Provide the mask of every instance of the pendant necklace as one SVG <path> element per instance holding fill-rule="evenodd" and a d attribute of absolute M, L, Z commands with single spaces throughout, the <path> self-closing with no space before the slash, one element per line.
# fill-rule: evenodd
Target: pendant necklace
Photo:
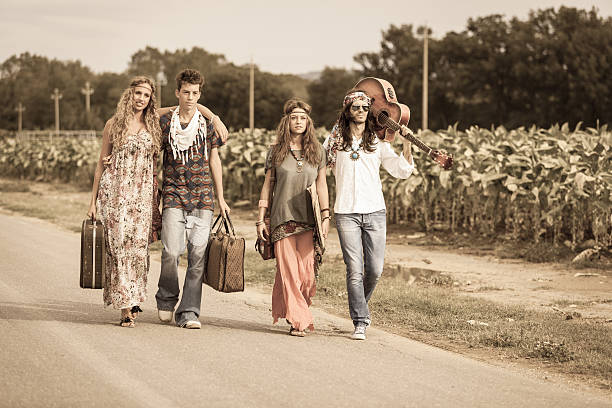
<path fill-rule="evenodd" d="M 293 149 L 290 149 L 290 152 L 292 156 L 293 156 L 297 163 L 297 167 L 296 172 L 298 173 L 302 173 L 303 169 L 303 165 L 304 155 L 303 153 L 301 157 L 297 157 Z"/>
<path fill-rule="evenodd" d="M 356 150 L 355 150 L 351 144 L 351 152 L 349 156 L 350 156 L 351 160 L 356 161 L 359 159 L 360 155 L 359 150 L 360 150 L 362 146 L 362 142 L 361 142 Z"/>

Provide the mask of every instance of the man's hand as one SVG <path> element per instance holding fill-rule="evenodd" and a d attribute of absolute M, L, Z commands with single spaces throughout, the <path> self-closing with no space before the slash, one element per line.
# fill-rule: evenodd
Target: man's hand
<path fill-rule="evenodd" d="M 215 115 L 212 122 L 215 130 L 221 139 L 224 144 L 228 138 L 229 133 L 226 127 L 219 117 Z"/>
<path fill-rule="evenodd" d="M 397 135 L 400 141 L 402 141 L 403 145 L 403 150 L 402 152 L 405 159 L 410 163 L 412 162 L 412 150 L 411 148 L 412 144 L 409 140 L 398 133 Z"/>
<path fill-rule="evenodd" d="M 219 199 L 219 208 L 221 213 L 224 218 L 226 217 L 226 213 L 229 214 L 231 213 L 230 207 L 227 204 L 223 198 Z"/>

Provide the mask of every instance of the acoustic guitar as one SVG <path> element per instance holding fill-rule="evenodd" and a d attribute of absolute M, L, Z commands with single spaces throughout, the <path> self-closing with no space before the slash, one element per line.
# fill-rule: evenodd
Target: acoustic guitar
<path fill-rule="evenodd" d="M 453 162 L 453 156 L 444 151 L 432 149 L 416 137 L 411 130 L 406 126 L 410 118 L 410 111 L 409 107 L 398 102 L 393 86 L 387 80 L 371 77 L 362 78 L 353 88 L 364 92 L 371 98 L 372 102 L 370 109 L 377 122 L 377 126 L 375 130 L 380 139 L 391 142 L 394 138 L 397 131 L 423 151 L 445 170 L 451 169 Z"/>

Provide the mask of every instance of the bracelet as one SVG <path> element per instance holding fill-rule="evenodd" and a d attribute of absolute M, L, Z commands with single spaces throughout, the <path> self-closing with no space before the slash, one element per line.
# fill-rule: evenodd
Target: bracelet
<path fill-rule="evenodd" d="M 258 205 L 258 207 L 263 208 L 268 208 L 268 200 L 259 200 Z"/>
<path fill-rule="evenodd" d="M 326 216 L 322 218 L 321 222 L 322 222 L 328 219 L 332 219 L 331 218 L 330 216 Z"/>
<path fill-rule="evenodd" d="M 327 211 L 329 212 L 329 208 L 323 208 L 325 209 L 321 209 L 320 212 Z"/>
<path fill-rule="evenodd" d="M 255 224 L 257 226 L 259 226 L 266 223 L 265 222 L 264 220 L 258 220 Z"/>

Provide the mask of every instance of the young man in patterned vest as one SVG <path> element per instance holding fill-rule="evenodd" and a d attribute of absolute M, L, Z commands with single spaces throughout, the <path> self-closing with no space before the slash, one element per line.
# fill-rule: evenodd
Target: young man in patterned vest
<path fill-rule="evenodd" d="M 185 69 L 176 76 L 177 88 L 175 92 L 179 103 L 178 108 L 161 116 L 163 161 L 164 165 L 162 228 L 161 238 L 163 246 L 161 272 L 156 297 L 159 319 L 164 322 L 171 322 L 174 313 L 176 326 L 193 329 L 202 328 L 199 320 L 202 292 L 202 281 L 204 269 L 204 260 L 214 208 L 215 193 L 222 214 L 230 211 L 223 194 L 222 169 L 218 149 L 224 143 L 215 131 L 211 121 L 207 120 L 198 110 L 197 103 L 205 80 L 197 70 Z M 176 309 L 179 298 L 178 266 L 179 260 L 186 248 L 188 252 L 188 265 L 181 300 Z"/>

